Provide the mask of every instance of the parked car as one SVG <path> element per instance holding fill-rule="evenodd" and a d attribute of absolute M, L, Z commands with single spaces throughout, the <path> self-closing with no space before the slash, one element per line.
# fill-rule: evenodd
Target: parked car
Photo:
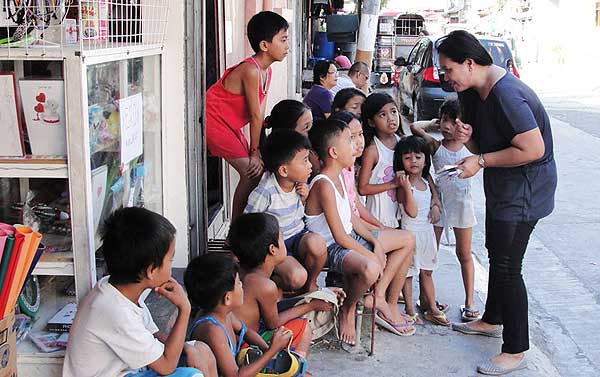
<path fill-rule="evenodd" d="M 437 117 L 440 105 L 448 98 L 456 98 L 456 94 L 451 86 L 440 77 L 439 68 L 438 53 L 434 43 L 442 36 L 423 36 L 418 40 L 408 56 L 405 67 L 400 71 L 398 79 L 397 99 L 404 115 L 408 115 L 412 111 L 414 120 L 431 119 Z M 513 74 L 519 77 L 512 54 L 506 43 L 500 39 L 483 37 L 479 40 L 492 57 L 494 64 L 503 67 Z"/>

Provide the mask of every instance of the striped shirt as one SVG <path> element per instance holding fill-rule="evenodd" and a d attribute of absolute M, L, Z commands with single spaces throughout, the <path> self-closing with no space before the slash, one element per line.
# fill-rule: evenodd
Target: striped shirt
<path fill-rule="evenodd" d="M 290 192 L 286 192 L 280 187 L 274 174 L 265 171 L 258 185 L 249 196 L 247 205 L 244 211 L 246 213 L 265 212 L 274 216 L 277 218 L 284 239 L 290 238 L 303 230 L 305 226 L 304 221 L 304 206 L 300 196 L 295 189 Z"/>

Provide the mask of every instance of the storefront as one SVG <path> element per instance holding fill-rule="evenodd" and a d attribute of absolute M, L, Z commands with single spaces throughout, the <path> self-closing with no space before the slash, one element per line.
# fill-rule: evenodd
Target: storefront
<path fill-rule="evenodd" d="M 272 65 L 275 79 L 270 89 L 267 111 L 282 98 L 298 98 L 300 89 L 298 85 L 302 20 L 293 10 L 302 8 L 302 1 L 184 1 L 150 0 L 127 2 L 97 0 L 53 2 L 43 7 L 9 0 L 0 0 L 0 71 L 0 99 L 3 142 L 0 149 L 0 222 L 35 226 L 43 236 L 44 251 L 26 284 L 24 308 L 35 318 L 27 332 L 41 337 L 50 329 L 57 329 L 50 320 L 59 310 L 79 301 L 104 273 L 97 230 L 103 218 L 119 206 L 143 206 L 167 216 L 178 229 L 174 267 L 184 268 L 191 257 L 206 251 L 209 242 L 222 238 L 228 227 L 229 202 L 238 179 L 222 160 L 208 156 L 204 144 L 203 105 L 205 89 L 216 81 L 225 69 L 251 54 L 245 35 L 245 25 L 252 15 L 264 9 L 274 10 L 290 22 L 291 52 L 286 61 Z M 59 376 L 65 349 L 60 349 L 60 339 L 45 349 L 24 335 L 17 348 L 19 374 L 30 376 Z M 19 18 L 20 7 L 26 7 L 23 19 Z M 25 330 L 30 322 L 23 319 L 22 326 Z M 25 34 L 19 40 L 18 29 Z"/>

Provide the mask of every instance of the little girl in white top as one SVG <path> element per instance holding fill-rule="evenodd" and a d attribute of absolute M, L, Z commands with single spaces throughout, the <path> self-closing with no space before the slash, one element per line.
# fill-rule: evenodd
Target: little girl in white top
<path fill-rule="evenodd" d="M 434 226 L 438 246 L 444 228 L 453 228 L 456 240 L 456 254 L 460 262 L 465 292 L 465 303 L 460 308 L 462 321 L 473 321 L 479 317 L 479 312 L 474 303 L 474 267 L 471 252 L 472 229 L 476 221 L 471 190 L 472 186 L 472 179 L 459 179 L 441 171 L 444 166 L 455 165 L 460 161 L 471 155 L 465 145 L 455 140 L 453 136 L 456 125 L 455 121 L 459 116 L 459 104 L 457 100 L 447 100 L 441 105 L 439 124 L 443 139 L 439 141 L 425 132 L 425 128 L 438 125 L 438 120 L 416 122 L 411 125 L 412 133 L 421 137 L 426 141 L 433 156 L 432 160 L 435 172 L 441 173 L 436 175 L 436 184 L 441 198 L 442 208 L 440 221 Z"/>
<path fill-rule="evenodd" d="M 414 268 L 413 273 L 409 270 L 409 276 L 405 283 L 404 295 L 407 314 L 418 319 L 415 315 L 412 299 L 412 277 L 418 270 L 420 279 L 420 286 L 421 308 L 425 310 L 424 318 L 436 324 L 446 326 L 450 324 L 444 313 L 439 309 L 440 304 L 435 301 L 435 289 L 431 273 L 437 268 L 438 262 L 437 255 L 438 249 L 434 229 L 429 215 L 432 202 L 432 194 L 427 179 L 431 163 L 428 145 L 422 137 L 410 136 L 399 141 L 395 149 L 394 166 L 401 184 L 397 192 L 402 229 L 409 230 L 414 233 L 416 240 L 415 254 L 413 261 Z"/>
<path fill-rule="evenodd" d="M 394 228 L 398 227 L 397 215 L 398 206 L 396 195 L 396 190 L 399 186 L 399 182 L 396 176 L 393 165 L 394 149 L 400 137 L 397 133 L 400 128 L 399 112 L 396 103 L 390 95 L 383 93 L 372 93 L 366 100 L 362 107 L 363 127 L 367 146 L 362 157 L 358 188 L 360 194 L 366 196 L 366 207 L 374 217 L 378 219 L 383 225 Z"/>

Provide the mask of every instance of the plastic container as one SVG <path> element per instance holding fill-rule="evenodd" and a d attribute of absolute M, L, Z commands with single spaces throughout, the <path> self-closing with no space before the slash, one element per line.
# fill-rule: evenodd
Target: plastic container
<path fill-rule="evenodd" d="M 334 51 L 334 43 L 328 41 L 327 37 L 326 32 L 316 32 L 313 45 L 313 53 L 314 57 L 318 57 L 323 58 L 329 60 L 333 59 Z"/>

